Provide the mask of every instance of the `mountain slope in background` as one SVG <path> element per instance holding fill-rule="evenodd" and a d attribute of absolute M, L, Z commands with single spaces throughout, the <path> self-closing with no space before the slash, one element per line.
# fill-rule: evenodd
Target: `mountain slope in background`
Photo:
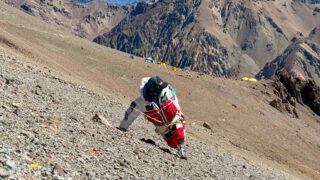
<path fill-rule="evenodd" d="M 265 64 L 275 58 L 292 42 L 289 41 L 300 33 L 306 36 L 316 26 L 320 24 L 320 14 L 314 12 L 316 6 L 311 6 L 295 1 L 219 1 L 205 0 L 179 1 L 166 0 L 153 3 L 141 2 L 137 4 L 136 9 L 111 31 L 94 39 L 95 42 L 126 52 L 145 57 L 153 57 L 160 61 L 183 68 L 189 67 L 193 70 L 204 72 L 219 76 L 235 76 L 244 74 L 248 75 L 257 73 Z"/>
<path fill-rule="evenodd" d="M 132 4 L 142 1 L 142 0 L 103 0 L 111 4 L 119 5 L 123 5 Z M 148 0 L 143 0 L 145 1 L 146 1 Z"/>
<path fill-rule="evenodd" d="M 311 4 L 320 4 L 320 0 L 300 0 L 301 2 Z"/>
<path fill-rule="evenodd" d="M 279 69 L 284 69 L 288 72 L 294 77 L 297 77 L 303 79 L 313 79 L 316 83 L 316 84 L 320 85 L 320 27 L 318 27 L 313 29 L 308 38 L 302 38 L 294 39 L 295 42 L 286 49 L 281 55 L 271 62 L 267 63 L 263 69 L 257 74 L 257 78 L 261 79 L 262 78 L 268 78 L 274 74 Z"/>
<path fill-rule="evenodd" d="M 149 1 L 147 0 L 100 0 L 103 1 L 108 2 L 108 3 L 116 5 L 123 5 L 132 4 L 142 1 Z M 83 3 L 87 3 L 92 1 L 94 0 L 70 0 L 73 1 L 77 1 Z"/>
<path fill-rule="evenodd" d="M 71 2 L 78 1 L 76 2 L 87 3 L 92 1 L 94 0 L 70 0 Z"/>
<path fill-rule="evenodd" d="M 134 11 L 108 34 L 97 37 L 94 41 L 122 51 L 135 54 L 139 56 L 146 57 L 150 56 L 174 66 L 183 67 L 189 67 L 193 70 L 205 72 L 218 76 L 236 76 L 239 71 L 238 64 L 238 60 L 232 57 L 231 53 L 223 46 L 218 38 L 207 32 L 200 25 L 198 19 L 198 11 L 201 1 L 162 1 L 154 4 L 150 4 L 143 2 L 138 3 Z"/>
<path fill-rule="evenodd" d="M 16 172 L 32 176 L 25 179 L 35 179 L 34 176 L 51 176 L 59 171 L 64 176 L 79 179 L 86 175 L 90 179 L 98 178 L 107 179 L 119 179 L 129 174 L 132 179 L 145 179 L 160 178 L 175 179 L 183 177 L 187 179 L 198 179 L 204 177 L 219 179 L 282 179 L 284 176 L 275 176 L 271 173 L 286 175 L 287 179 L 319 179 L 320 133 L 319 116 L 307 106 L 292 100 L 289 90 L 281 81 L 267 80 L 252 83 L 223 78 L 219 78 L 177 68 L 177 71 L 172 71 L 170 66 L 165 67 L 150 63 L 145 63 L 143 58 L 130 59 L 130 55 L 89 41 L 58 30 L 53 26 L 12 7 L 0 2 L 0 65 L 2 69 L 0 77 L 1 88 L 0 129 L 1 152 L 6 152 L 7 156 L 1 157 L 0 169 L 7 174 L 10 170 L 8 166 L 12 167 L 12 161 L 6 161 L 9 155 L 16 163 Z M 96 111 L 101 111 L 116 126 L 122 117 L 125 110 L 138 95 L 138 85 L 141 77 L 159 75 L 174 87 L 186 119 L 187 134 L 186 149 L 190 156 L 187 162 L 176 158 L 174 150 L 170 149 L 171 154 L 166 151 L 164 142 L 154 134 L 154 128 L 141 117 L 133 124 L 128 133 L 128 137 L 122 136 L 96 122 L 92 121 L 92 117 Z M 141 142 L 142 138 L 154 140 L 156 146 Z M 11 146 L 13 151 L 2 151 L 2 144 Z M 29 163 L 39 163 L 39 168 L 31 170 Z M 108 95 L 109 99 L 99 96 L 95 92 Z M 211 129 L 203 127 L 204 122 L 210 125 Z M 35 64 L 42 69 L 33 69 Z M 292 104 L 285 104 L 289 99 Z M 268 169 L 269 174 L 261 169 Z M 280 101 L 279 107 L 275 106 Z M 80 84 L 80 86 L 68 82 Z M 281 111 L 283 106 L 285 111 Z"/>
<path fill-rule="evenodd" d="M 113 27 L 119 23 L 122 19 L 128 12 L 127 10 L 119 6 L 112 5 L 105 2 L 100 1 L 85 3 L 75 2 L 71 2 L 67 0 L 2 0 L 8 4 L 18 8 L 34 16 L 39 17 L 43 20 L 49 23 L 57 25 L 60 29 L 64 30 L 81 37 L 92 39 L 98 35 L 109 31 Z"/>

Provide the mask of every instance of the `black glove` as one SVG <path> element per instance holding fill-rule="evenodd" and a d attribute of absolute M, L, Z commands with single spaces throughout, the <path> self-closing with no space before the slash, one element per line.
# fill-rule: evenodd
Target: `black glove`
<path fill-rule="evenodd" d="M 118 130 L 125 132 L 128 130 L 123 128 L 117 127 Z"/>

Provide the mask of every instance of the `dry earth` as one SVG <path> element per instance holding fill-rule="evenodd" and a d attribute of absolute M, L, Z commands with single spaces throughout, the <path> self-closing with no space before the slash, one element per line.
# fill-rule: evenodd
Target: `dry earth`
<path fill-rule="evenodd" d="M 284 175 L 274 174 L 271 168 L 264 168 L 250 165 L 246 160 L 234 158 L 228 153 L 219 152 L 216 148 L 207 145 L 189 137 L 186 138 L 185 150 L 189 156 L 188 160 L 180 159 L 176 150 L 168 148 L 164 141 L 154 131 L 152 125 L 141 117 L 130 127 L 130 131 L 124 134 L 117 129 L 103 126 L 95 116 L 96 112 L 101 112 L 111 124 L 118 124 L 127 106 L 114 96 L 102 96 L 83 87 L 55 76 L 53 70 L 23 63 L 23 59 L 0 49 L 0 87 L 1 91 L 0 98 L 0 133 L 0 178 L 9 179 L 142 179 L 272 179 L 287 179 Z"/>
<path fill-rule="evenodd" d="M 256 83 L 251 83 L 228 79 L 216 78 L 192 72 L 183 71 L 179 69 L 176 73 L 169 67 L 161 67 L 156 64 L 147 64 L 140 58 L 130 59 L 128 54 L 106 48 L 90 42 L 56 30 L 54 27 L 4 4 L 0 1 L 0 47 L 6 51 L 14 54 L 27 63 L 36 64 L 41 67 L 45 67 L 56 70 L 56 75 L 67 81 L 71 81 L 88 88 L 97 93 L 111 96 L 127 106 L 138 94 L 138 84 L 141 78 L 146 76 L 159 75 L 175 87 L 180 102 L 187 119 L 187 128 L 188 136 L 196 139 L 209 146 L 213 146 L 221 152 L 226 152 L 233 155 L 237 159 L 244 159 L 249 163 L 264 168 L 271 168 L 273 172 L 286 174 L 289 179 L 320 179 L 320 164 L 318 160 L 320 156 L 320 130 L 319 117 L 303 106 L 298 104 L 297 111 L 299 115 L 298 119 L 286 114 L 281 113 L 268 104 L 276 97 L 268 87 L 268 80 Z M 212 129 L 208 129 L 201 126 L 205 122 L 209 123 Z"/>

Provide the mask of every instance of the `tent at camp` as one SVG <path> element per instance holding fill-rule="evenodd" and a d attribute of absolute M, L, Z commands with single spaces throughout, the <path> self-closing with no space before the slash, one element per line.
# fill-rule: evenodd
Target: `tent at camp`
<path fill-rule="evenodd" d="M 154 62 L 154 59 L 149 57 L 150 58 L 147 58 L 146 57 L 145 62 L 152 63 Z"/>

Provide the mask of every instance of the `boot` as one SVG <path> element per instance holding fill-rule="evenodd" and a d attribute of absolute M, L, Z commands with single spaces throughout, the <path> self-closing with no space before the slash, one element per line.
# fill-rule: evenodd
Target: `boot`
<path fill-rule="evenodd" d="M 186 159 L 187 161 L 187 156 L 185 155 L 184 150 L 182 146 L 182 144 L 179 144 L 177 148 L 178 148 L 178 153 L 181 159 Z"/>

